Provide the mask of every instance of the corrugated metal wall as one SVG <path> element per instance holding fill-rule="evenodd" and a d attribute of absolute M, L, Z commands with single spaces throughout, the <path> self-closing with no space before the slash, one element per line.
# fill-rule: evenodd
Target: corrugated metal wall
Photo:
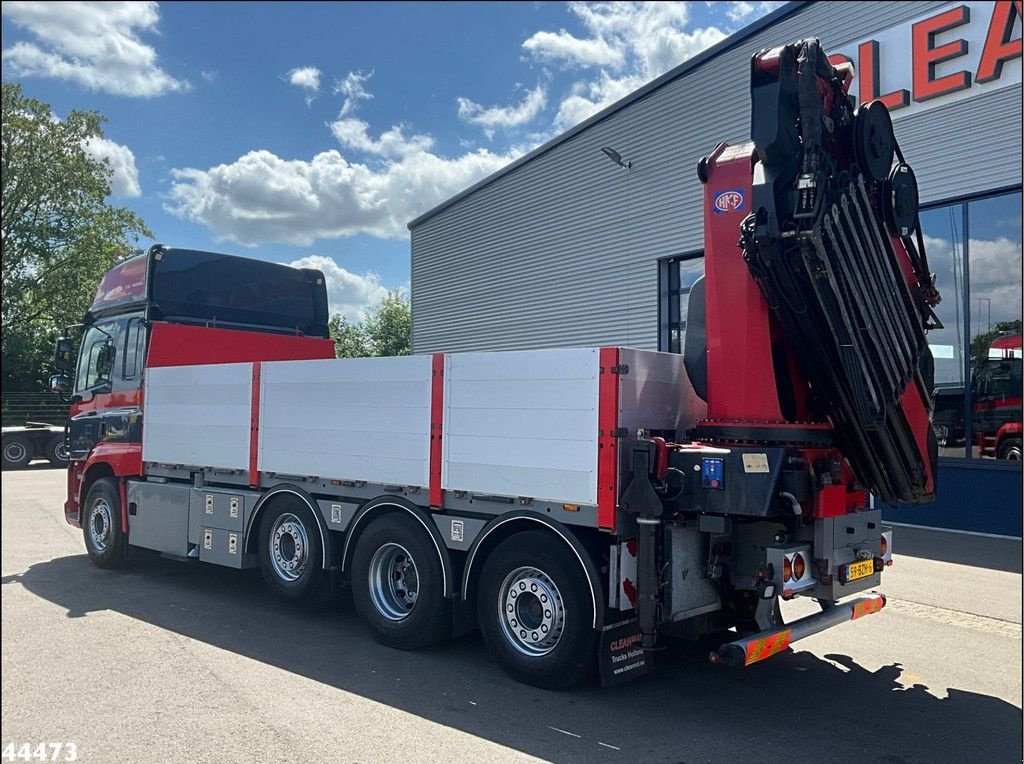
<path fill-rule="evenodd" d="M 817 34 L 827 49 L 835 49 L 945 5 L 925 2 L 820 2 L 807 5 L 677 79 L 661 87 L 419 223 L 412 230 L 412 307 L 414 352 L 514 349 L 618 344 L 654 350 L 657 345 L 657 260 L 699 250 L 703 247 L 701 188 L 695 173 L 696 161 L 723 139 L 731 143 L 745 141 L 749 132 L 749 57 L 756 50 Z M 919 178 L 926 201 L 1021 183 L 1021 89 L 1006 88 L 946 107 L 957 112 L 936 131 L 939 109 L 896 120 L 900 141 Z M 610 145 L 634 164 L 629 173 L 615 167 L 599 150 Z"/>

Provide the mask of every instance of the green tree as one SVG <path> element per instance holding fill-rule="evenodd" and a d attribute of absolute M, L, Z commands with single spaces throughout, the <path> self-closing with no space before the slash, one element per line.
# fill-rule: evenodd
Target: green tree
<path fill-rule="evenodd" d="M 24 96 L 18 84 L 2 83 L 2 213 L 0 217 L 0 246 L 2 250 L 2 344 L 3 386 L 6 391 L 39 389 L 48 372 L 49 349 L 60 327 L 80 321 L 103 274 L 120 259 L 131 253 L 140 236 L 153 237 L 143 221 L 129 210 L 109 204 L 111 170 L 108 163 L 91 158 L 82 145 L 90 139 L 102 137 L 103 117 L 96 112 L 72 111 L 63 121 L 55 118 L 49 104 Z"/>
<path fill-rule="evenodd" d="M 329 329 L 330 337 L 334 340 L 336 348 L 336 358 L 348 358 L 363 357 L 371 355 L 365 333 L 361 324 L 349 322 L 342 314 L 334 314 L 329 321 Z"/>
<path fill-rule="evenodd" d="M 1015 320 L 998 322 L 992 330 L 975 335 L 972 339 L 970 348 L 972 368 L 977 371 L 988 357 L 989 349 L 992 342 L 1002 335 L 1008 333 L 1020 333 L 1022 329 L 1022 322 L 1019 318 Z"/>
<path fill-rule="evenodd" d="M 380 356 L 396 356 L 409 355 L 411 351 L 411 311 L 409 297 L 398 290 L 394 290 L 382 299 L 369 313 L 364 323 L 364 327 L 373 355 Z"/>
<path fill-rule="evenodd" d="M 337 357 L 342 358 L 377 356 L 398 356 L 410 354 L 411 311 L 409 298 L 398 289 L 387 294 L 377 305 L 370 309 L 366 318 L 361 322 L 350 322 L 342 315 L 336 314 L 331 317 L 329 323 L 330 336 L 335 341 Z"/>

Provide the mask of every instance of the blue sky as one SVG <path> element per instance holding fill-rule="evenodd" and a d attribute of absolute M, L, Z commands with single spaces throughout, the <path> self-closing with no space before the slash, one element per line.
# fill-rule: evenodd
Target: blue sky
<path fill-rule="evenodd" d="M 326 271 L 332 308 L 357 320 L 388 289 L 409 285 L 408 221 L 781 4 L 760 2 L 567 4 L 555 3 L 59 3 L 3 2 L 3 80 L 22 84 L 25 94 L 51 103 L 59 117 L 74 109 L 97 110 L 108 118 L 104 140 L 89 149 L 111 162 L 115 202 L 139 213 L 163 243 L 313 265 Z"/>

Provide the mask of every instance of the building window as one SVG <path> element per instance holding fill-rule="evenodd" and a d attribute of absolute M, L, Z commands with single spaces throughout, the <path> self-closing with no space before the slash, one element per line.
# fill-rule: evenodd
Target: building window
<path fill-rule="evenodd" d="M 939 456 L 963 456 L 965 447 L 965 421 L 964 380 L 968 372 L 964 354 L 965 343 L 964 288 L 965 279 L 964 256 L 964 210 L 961 204 L 942 206 L 921 212 L 921 223 L 930 268 L 934 274 L 942 299 L 935 309 L 936 314 L 943 325 L 942 329 L 932 330 L 928 335 L 928 342 L 935 362 L 935 407 L 933 421 L 939 445 Z"/>
<path fill-rule="evenodd" d="M 966 205 L 969 308 L 970 414 L 970 456 L 983 459 L 1021 459 L 1022 417 L 1022 236 L 1021 212 L 1022 196 L 1020 192 L 967 201 Z"/>
<path fill-rule="evenodd" d="M 659 289 L 660 293 L 659 308 L 659 350 L 677 353 L 682 352 L 686 325 L 689 293 L 693 285 L 704 273 L 704 260 L 703 251 L 682 256 L 669 258 L 659 261 Z"/>

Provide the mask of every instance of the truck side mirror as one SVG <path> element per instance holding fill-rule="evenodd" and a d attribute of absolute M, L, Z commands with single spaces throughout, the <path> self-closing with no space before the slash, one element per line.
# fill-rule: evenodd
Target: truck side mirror
<path fill-rule="evenodd" d="M 61 337 L 56 340 L 55 344 L 53 364 L 54 369 L 58 372 L 63 373 L 73 369 L 74 362 L 73 341 L 67 337 Z"/>
<path fill-rule="evenodd" d="M 69 377 L 62 374 L 50 376 L 49 385 L 51 391 L 61 395 L 68 393 L 71 389 L 71 381 Z"/>

